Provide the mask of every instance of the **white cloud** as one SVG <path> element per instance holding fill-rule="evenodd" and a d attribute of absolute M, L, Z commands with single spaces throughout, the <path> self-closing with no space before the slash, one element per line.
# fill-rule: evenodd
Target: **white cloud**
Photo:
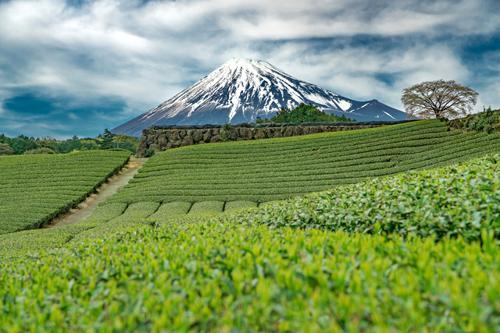
<path fill-rule="evenodd" d="M 373 1 L 354 0 L 350 1 L 327 1 L 315 2 L 313 7 L 309 1 L 288 1 L 284 3 L 273 1 L 274 5 L 262 6 L 262 1 L 257 1 L 250 5 L 246 1 L 246 6 L 242 5 L 240 10 L 245 8 L 254 15 L 229 15 L 221 18 L 222 26 L 240 38 L 263 39 L 281 39 L 340 36 L 351 36 L 362 34 L 388 36 L 398 36 L 414 33 L 424 33 L 435 34 L 435 29 L 439 28 L 439 33 L 447 32 L 454 34 L 486 33 L 498 30 L 500 26 L 500 16 L 493 11 L 488 15 L 491 19 L 484 20 L 484 15 L 495 6 L 495 2 L 470 0 L 456 1 L 410 1 L 406 0 L 379 2 Z"/>
<path fill-rule="evenodd" d="M 297 46 L 292 43 L 275 50 L 270 57 L 272 63 L 280 64 L 281 69 L 298 77 L 353 98 L 364 100 L 376 98 L 395 107 L 401 107 L 400 98 L 402 89 L 418 82 L 443 78 L 466 82 L 470 75 L 469 71 L 461 62 L 455 52 L 449 48 L 438 45 L 427 47 L 416 46 L 405 49 L 394 49 L 374 51 L 367 47 L 352 47 L 340 49 L 332 48 L 322 52 L 306 53 L 307 45 L 301 45 Z M 385 81 L 382 77 L 386 77 L 389 82 Z"/>
<path fill-rule="evenodd" d="M 321 0 L 315 2 L 291 0 L 285 2 L 258 0 L 155 1 L 141 6 L 138 1 L 99 0 L 89 2 L 80 7 L 69 6 L 62 0 L 19 0 L 0 3 L 0 99 L 5 99 L 13 88 L 38 87 L 50 93 L 65 93 L 82 100 L 93 97 L 112 96 L 121 98 L 129 104 L 126 112 L 131 114 L 146 110 L 171 96 L 229 58 L 235 56 L 265 59 L 299 78 L 319 84 L 350 97 L 362 99 L 377 98 L 398 107 L 401 88 L 419 81 L 438 78 L 455 79 L 467 83 L 471 78 L 470 70 L 464 65 L 452 46 L 434 42 L 433 36 L 444 34 L 452 36 L 474 35 L 496 32 L 500 27 L 499 11 L 494 10 L 498 2 L 485 0 L 439 1 L 403 0 L 399 1 Z M 325 41 L 322 48 L 316 49 L 311 38 L 356 36 L 359 35 L 381 36 L 390 40 L 401 39 L 403 47 L 375 47 L 371 44 L 338 46 Z M 482 100 L 491 103 L 498 95 L 498 77 L 479 82 Z M 380 76 L 388 75 L 392 78 L 388 82 Z"/>
<path fill-rule="evenodd" d="M 480 89 L 477 89 L 479 94 L 478 102 L 476 106 L 476 111 L 482 111 L 484 106 L 486 108 L 491 107 L 494 109 L 498 109 L 500 106 L 500 102 L 498 96 L 500 96 L 500 82 L 497 76 L 496 78 L 485 78 L 485 81 L 483 85 Z"/>

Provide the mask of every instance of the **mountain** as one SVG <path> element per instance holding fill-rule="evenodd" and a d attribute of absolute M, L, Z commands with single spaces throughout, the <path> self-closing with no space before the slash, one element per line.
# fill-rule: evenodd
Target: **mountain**
<path fill-rule="evenodd" d="M 230 60 L 200 80 L 192 86 L 184 90 L 155 108 L 113 129 L 113 133 L 139 136 L 144 129 L 154 125 L 191 125 L 236 123 L 244 123 L 255 122 L 258 117 L 265 118 L 270 118 L 283 107 L 291 109 L 302 103 L 313 105 L 328 113 L 343 115 L 355 120 L 364 121 L 391 121 L 407 119 L 407 115 L 403 112 L 388 106 L 376 100 L 366 101 L 358 101 L 341 96 L 333 92 L 295 78 L 283 72 L 265 61 L 238 58 Z"/>

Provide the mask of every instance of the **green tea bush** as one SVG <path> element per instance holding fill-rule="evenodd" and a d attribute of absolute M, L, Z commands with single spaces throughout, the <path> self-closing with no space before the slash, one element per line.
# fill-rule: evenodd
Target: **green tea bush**
<path fill-rule="evenodd" d="M 332 133 L 325 133 L 296 137 L 187 146 L 158 153 L 148 161 L 133 180 L 111 200 L 115 202 L 131 203 L 141 201 L 169 202 L 174 201 L 194 202 L 213 201 L 248 201 L 261 202 L 283 199 L 329 189 L 336 186 L 355 183 L 375 177 L 385 176 L 412 170 L 447 165 L 500 150 L 500 132 L 492 134 L 456 131 L 447 131 L 446 124 L 435 120 L 414 122 L 371 129 Z"/>
<path fill-rule="evenodd" d="M 257 203 L 252 201 L 230 201 L 226 202 L 224 209 L 225 212 L 235 211 L 236 210 L 248 208 L 257 207 Z"/>
<path fill-rule="evenodd" d="M 492 133 L 496 131 L 500 131 L 500 110 L 492 110 L 490 107 L 482 112 L 476 114 L 470 115 L 466 117 L 449 120 L 448 123 L 449 128 L 462 129 L 473 131 L 483 131 L 488 133 Z"/>
<path fill-rule="evenodd" d="M 0 234 L 40 227 L 48 222 L 58 215 L 67 211 L 82 201 L 109 177 L 122 168 L 129 158 L 130 153 L 122 151 L 89 151 L 66 154 L 50 155 L 42 154 L 0 157 Z"/>
<path fill-rule="evenodd" d="M 105 219 L 98 224 L 93 223 L 90 228 L 74 236 L 74 240 L 89 239 L 101 239 L 109 235 L 113 235 L 118 231 L 125 229 L 131 226 L 141 225 L 146 223 L 146 219 L 156 212 L 159 207 L 159 203 L 153 202 L 138 202 L 128 205 L 122 212 L 122 214 L 115 215 L 114 217 Z M 108 207 L 113 208 L 114 203 L 107 203 L 103 205 L 103 210 L 109 209 Z M 83 224 L 92 223 L 93 216 L 91 216 L 88 222 L 84 221 Z"/>
<path fill-rule="evenodd" d="M 40 254 L 35 264 L 30 258 L 0 265 L 0 313 L 1 331 L 132 331 L 136 332 L 184 331 L 248 331 L 265 332 L 272 331 L 295 332 L 299 331 L 336 332 L 384 331 L 421 332 L 455 331 L 494 332 L 499 323 L 496 311 L 498 304 L 499 256 L 498 247 L 485 232 L 482 245 L 466 242 L 460 237 L 436 242 L 432 239 L 373 236 L 321 230 L 284 228 L 272 229 L 262 225 L 247 225 L 199 220 L 197 223 L 173 223 L 157 228 L 146 226 L 99 240 L 73 241 L 57 254 Z"/>
<path fill-rule="evenodd" d="M 335 189 L 285 201 L 270 203 L 248 213 L 244 212 L 239 216 L 228 216 L 223 219 L 250 224 L 263 224 L 273 227 L 314 228 L 374 234 L 398 234 L 404 236 L 431 237 L 437 239 L 460 236 L 469 241 L 479 240 L 483 230 L 488 230 L 496 239 L 500 240 L 500 174 L 498 170 L 500 155 L 496 154 L 456 165 L 417 172 L 410 172 L 392 177 L 378 178 L 352 185 L 336 187 Z"/>
<path fill-rule="evenodd" d="M 189 211 L 189 214 L 208 213 L 218 213 L 223 212 L 224 208 L 224 202 L 220 201 L 204 201 L 202 202 L 196 202 L 194 203 Z"/>
<path fill-rule="evenodd" d="M 0 235 L 0 332 L 37 331 L 122 331 L 145 332 L 224 331 L 400 332 L 495 332 L 500 323 L 497 309 L 500 274 L 499 244 L 500 232 L 499 153 L 441 168 L 416 171 L 371 180 L 281 202 L 269 202 L 258 207 L 223 215 L 204 215 L 196 212 L 222 211 L 223 202 L 196 202 L 186 216 L 190 202 L 137 202 L 130 204 L 117 202 L 102 204 L 88 220 L 76 225 Z M 251 204 L 232 201 L 225 204 L 226 210 Z M 37 246 L 26 246 L 29 241 Z M 17 243 L 12 236 L 18 234 Z"/>
<path fill-rule="evenodd" d="M 149 217 L 149 219 L 154 220 L 161 220 L 166 219 L 172 216 L 181 215 L 187 214 L 192 206 L 192 202 L 169 202 L 162 204 L 159 208 L 154 214 Z"/>
<path fill-rule="evenodd" d="M 125 210 L 127 205 L 123 203 L 113 203 L 99 206 L 90 217 L 79 223 L 49 228 L 22 231 L 0 235 L 0 261 L 18 257 L 29 256 L 31 259 L 39 254 L 41 250 L 49 250 L 59 248 L 78 237 L 78 235 L 103 224 L 121 215 Z"/>

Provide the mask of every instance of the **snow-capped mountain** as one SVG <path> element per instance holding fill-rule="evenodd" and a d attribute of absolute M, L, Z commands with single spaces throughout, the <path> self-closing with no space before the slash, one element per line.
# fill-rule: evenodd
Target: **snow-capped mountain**
<path fill-rule="evenodd" d="M 193 85 L 151 110 L 111 130 L 115 133 L 139 136 L 144 129 L 154 125 L 191 125 L 236 123 L 246 123 L 255 122 L 258 117 L 263 118 L 271 117 L 282 108 L 292 109 L 301 103 L 313 105 L 328 113 L 343 114 L 352 119 L 363 121 L 387 121 L 407 119 L 407 115 L 403 112 L 388 106 L 375 100 L 362 102 L 341 96 L 333 92 L 295 78 L 283 72 L 265 61 L 245 59 L 231 59 Z"/>

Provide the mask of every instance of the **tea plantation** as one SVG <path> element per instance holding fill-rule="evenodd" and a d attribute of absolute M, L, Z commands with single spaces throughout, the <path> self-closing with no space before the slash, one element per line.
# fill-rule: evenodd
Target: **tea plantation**
<path fill-rule="evenodd" d="M 498 312 L 500 265 L 498 246 L 500 202 L 497 154 L 451 166 L 399 175 L 338 188 L 334 190 L 225 215 L 193 215 L 162 216 L 154 203 L 134 203 L 121 215 L 125 205 L 118 203 L 104 205 L 76 232 L 77 225 L 72 225 L 74 237 L 58 250 L 46 248 L 0 265 L 0 320 L 4 331 L 71 330 L 179 331 L 356 331 L 475 331 L 494 332 L 500 323 Z M 374 202 L 375 209 L 366 208 L 367 202 Z M 179 213 L 184 214 L 180 204 L 176 204 Z M 58 228 L 48 229 L 54 235 Z"/>
<path fill-rule="evenodd" d="M 383 176 L 414 169 L 444 165 L 500 150 L 500 133 L 489 134 L 454 130 L 448 132 L 446 124 L 438 121 L 421 121 L 372 129 L 310 135 L 298 137 L 189 146 L 184 148 L 168 150 L 151 158 L 142 170 L 125 188 L 112 198 L 112 202 L 123 202 L 127 203 L 143 201 L 165 202 L 178 201 L 196 202 L 203 201 L 242 201 L 265 202 L 328 189 L 338 185 L 353 183 L 375 177 Z"/>
<path fill-rule="evenodd" d="M 83 151 L 68 154 L 52 155 L 28 155 L 0 157 L 0 234 L 38 227 L 48 222 L 61 213 L 68 210 L 83 200 L 111 175 L 121 168 L 127 161 L 130 153 L 123 151 Z"/>
<path fill-rule="evenodd" d="M 164 331 L 265 332 L 269 331 L 352 332 L 368 331 L 393 332 L 496 332 L 500 324 L 500 178 L 498 170 L 500 159 L 500 135 L 450 130 L 440 121 L 421 121 L 373 129 L 278 139 L 191 146 L 159 153 L 150 159 L 131 182 L 81 223 L 48 229 L 23 231 L 0 235 L 0 332 L 48 331 Z"/>

